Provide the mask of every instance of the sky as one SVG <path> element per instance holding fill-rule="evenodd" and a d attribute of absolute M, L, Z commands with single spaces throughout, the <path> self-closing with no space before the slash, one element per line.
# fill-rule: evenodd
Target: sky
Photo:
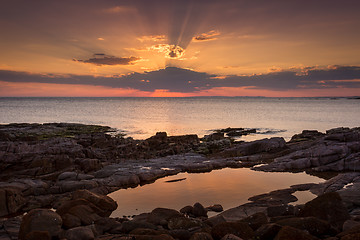
<path fill-rule="evenodd" d="M 335 1 L 331 0 L 255 1 L 229 0 L 63 0 L 0 0 L 0 97 L 17 96 L 88 96 L 101 97 L 128 96 L 153 97 L 222 96 L 309 97 L 314 96 L 360 96 L 360 0 Z"/>

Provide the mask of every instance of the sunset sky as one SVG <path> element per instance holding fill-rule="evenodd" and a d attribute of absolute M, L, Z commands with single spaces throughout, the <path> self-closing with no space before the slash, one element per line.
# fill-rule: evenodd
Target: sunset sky
<path fill-rule="evenodd" d="M 0 0 L 0 97 L 13 96 L 191 96 L 259 96 L 282 97 L 323 96 L 360 96 L 360 0 L 330 0 L 243 1 L 239 0 L 73 0 Z"/>

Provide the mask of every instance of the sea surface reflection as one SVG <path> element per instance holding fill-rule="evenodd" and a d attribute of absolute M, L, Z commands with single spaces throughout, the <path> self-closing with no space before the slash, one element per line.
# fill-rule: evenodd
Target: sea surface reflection
<path fill-rule="evenodd" d="M 319 183 L 324 181 L 323 179 L 303 173 L 274 173 L 253 171 L 247 168 L 234 169 L 226 168 L 227 169 L 215 170 L 209 173 L 184 173 L 159 179 L 154 183 L 135 188 L 125 189 L 121 189 L 108 195 L 117 201 L 119 208 L 112 213 L 113 217 L 131 216 L 145 212 L 149 212 L 158 207 L 172 208 L 178 210 L 187 205 L 192 205 L 198 201 L 205 206 L 216 204 L 221 204 L 226 209 L 238 206 L 247 202 L 249 197 L 259 194 L 266 193 L 273 190 L 287 188 L 292 185 L 306 183 Z M 305 191 L 302 197 L 302 192 L 296 192 L 296 196 L 299 198 L 300 202 L 304 202 L 303 198 L 307 200 L 311 200 L 311 194 Z M 185 180 L 173 182 L 166 182 L 172 180 L 186 178 Z"/>

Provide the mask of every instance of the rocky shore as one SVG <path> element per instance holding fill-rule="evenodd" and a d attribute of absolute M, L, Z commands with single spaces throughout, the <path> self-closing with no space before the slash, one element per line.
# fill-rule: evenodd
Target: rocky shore
<path fill-rule="evenodd" d="M 230 137 L 251 134 L 257 129 L 228 128 L 219 130 L 200 139 L 197 135 L 169 136 L 164 132 L 159 132 L 154 136 L 144 140 L 135 140 L 117 133 L 114 129 L 102 126 L 65 123 L 50 123 L 48 124 L 16 124 L 0 125 L 0 239 L 176 239 L 329 239 L 360 239 L 360 128 L 338 128 L 329 130 L 324 133 L 313 130 L 306 130 L 294 136 L 288 142 L 279 137 L 248 142 L 235 141 Z M 213 217 L 207 218 L 207 211 L 214 210 L 221 211 L 222 207 L 218 205 L 205 208 L 199 203 L 176 210 L 160 208 L 155 209 L 150 213 L 144 213 L 130 219 L 109 217 L 117 207 L 117 203 L 105 195 L 116 190 L 150 183 L 159 178 L 183 172 L 206 172 L 227 167 L 236 168 L 247 167 L 259 171 L 287 171 L 292 172 L 303 171 L 328 179 L 322 184 L 303 184 L 251 197 L 248 203 L 222 212 Z M 303 205 L 291 205 L 298 199 L 292 194 L 298 191 L 310 191 L 319 197 Z"/>

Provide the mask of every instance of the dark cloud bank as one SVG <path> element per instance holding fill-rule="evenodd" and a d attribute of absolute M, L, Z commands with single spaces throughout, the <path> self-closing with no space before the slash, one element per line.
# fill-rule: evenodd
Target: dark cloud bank
<path fill-rule="evenodd" d="M 86 60 L 81 60 L 73 59 L 73 61 L 79 62 L 88 63 L 100 66 L 105 65 L 130 65 L 134 64 L 137 60 L 140 60 L 140 58 L 131 56 L 132 57 L 121 57 L 109 56 L 105 54 L 101 53 L 97 53 L 99 54 L 94 54 L 93 57 Z"/>
<path fill-rule="evenodd" d="M 356 66 L 336 66 L 331 68 L 318 69 L 310 68 L 299 70 L 289 70 L 259 75 L 245 76 L 228 76 L 224 78 L 218 78 L 218 76 L 175 67 L 169 67 L 155 71 L 140 73 L 133 73 L 121 76 L 103 77 L 96 77 L 89 75 L 62 75 L 40 74 L 33 74 L 22 72 L 0 70 L 0 81 L 13 82 L 28 82 L 66 84 L 77 84 L 101 86 L 116 88 L 131 88 L 143 91 L 153 91 L 156 89 L 167 89 L 172 92 L 183 92 L 188 93 L 201 91 L 217 87 L 245 87 L 258 89 L 281 90 L 308 89 L 345 88 L 360 88 L 360 81 L 355 81 L 360 79 L 360 67 Z"/>

